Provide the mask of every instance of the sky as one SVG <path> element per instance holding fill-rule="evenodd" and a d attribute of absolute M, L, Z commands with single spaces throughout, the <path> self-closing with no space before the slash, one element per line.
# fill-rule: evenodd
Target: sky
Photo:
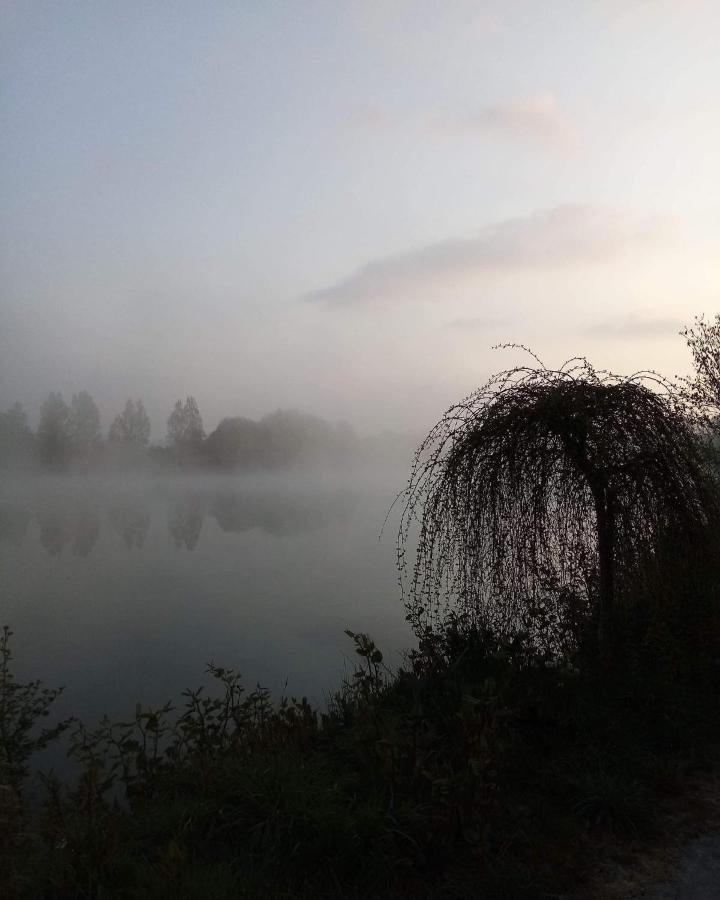
<path fill-rule="evenodd" d="M 551 367 L 579 354 L 622 374 L 652 368 L 669 375 L 688 371 L 689 355 L 679 331 L 697 315 L 720 312 L 720 3 L 700 0 L 442 0 L 309 0 L 212 2 L 45 2 L 0 0 L 0 409 L 20 400 L 34 418 L 49 390 L 92 392 L 108 425 L 129 396 L 144 398 L 158 440 L 176 397 L 196 396 L 208 431 L 225 415 L 261 416 L 281 406 L 353 422 L 362 433 L 378 429 L 423 430 L 495 372 L 521 362 L 521 353 L 491 348 L 506 341 L 528 345 Z"/>

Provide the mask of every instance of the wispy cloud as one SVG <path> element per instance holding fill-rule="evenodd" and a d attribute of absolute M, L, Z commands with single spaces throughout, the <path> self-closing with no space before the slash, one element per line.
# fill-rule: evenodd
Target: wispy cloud
<path fill-rule="evenodd" d="M 375 301 L 388 302 L 411 296 L 430 285 L 449 284 L 460 277 L 513 273 L 535 268 L 555 268 L 610 261 L 631 253 L 653 247 L 668 237 L 669 221 L 658 217 L 643 218 L 603 207 L 567 205 L 540 212 L 527 217 L 507 220 L 485 226 L 473 237 L 447 240 L 420 247 L 409 252 L 370 261 L 344 279 L 303 295 L 303 300 L 335 307 L 364 304 Z"/>
<path fill-rule="evenodd" d="M 562 111 L 555 96 L 550 93 L 542 93 L 530 97 L 502 104 L 485 106 L 473 113 L 460 116 L 436 118 L 432 119 L 432 129 L 439 132 L 476 135 L 525 141 L 540 144 L 550 149 L 568 151 L 578 146 L 578 135 L 573 125 Z"/>
<path fill-rule="evenodd" d="M 592 325 L 585 330 L 588 335 L 605 338 L 605 337 L 614 339 L 626 337 L 630 339 L 675 336 L 679 333 L 684 324 L 679 318 L 656 316 L 652 314 L 642 314 L 633 313 L 604 320 Z"/>
<path fill-rule="evenodd" d="M 509 102 L 486 105 L 469 112 L 449 114 L 429 111 L 418 115 L 406 115 L 376 106 L 362 108 L 353 115 L 352 121 L 355 126 L 383 132 L 413 130 L 425 135 L 446 136 L 464 136 L 517 141 L 564 153 L 575 150 L 579 145 L 578 132 L 568 117 L 561 109 L 557 99 L 552 93 L 544 92 Z"/>

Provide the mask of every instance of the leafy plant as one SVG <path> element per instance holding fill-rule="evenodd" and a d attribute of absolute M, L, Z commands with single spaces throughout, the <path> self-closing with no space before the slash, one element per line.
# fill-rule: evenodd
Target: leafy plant
<path fill-rule="evenodd" d="M 52 689 L 44 687 L 39 680 L 23 683 L 16 681 L 10 664 L 13 658 L 9 642 L 13 634 L 8 626 L 3 626 L 0 642 L 0 784 L 8 785 L 19 791 L 28 773 L 28 763 L 33 754 L 43 749 L 51 742 L 57 739 L 72 723 L 72 717 L 51 727 L 38 729 L 38 722 L 49 716 L 51 706 L 62 693 L 63 688 Z"/>

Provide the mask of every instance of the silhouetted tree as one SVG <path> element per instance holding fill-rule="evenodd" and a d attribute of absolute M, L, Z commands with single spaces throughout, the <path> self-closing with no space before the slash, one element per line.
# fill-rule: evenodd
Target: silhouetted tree
<path fill-rule="evenodd" d="M 188 550 L 194 550 L 199 540 L 204 517 L 204 506 L 201 498 L 194 496 L 190 496 L 173 504 L 168 521 L 168 529 L 177 548 L 183 546 Z"/>
<path fill-rule="evenodd" d="M 144 447 L 148 446 L 151 430 L 151 425 L 141 399 L 134 401 L 128 398 L 123 412 L 118 415 L 110 426 L 109 435 L 110 441 L 133 447 Z"/>
<path fill-rule="evenodd" d="M 701 412 L 714 417 L 720 416 L 720 313 L 709 323 L 701 317 L 695 320 L 694 325 L 685 329 L 683 333 L 693 356 L 695 377 L 687 383 L 689 398 Z M 715 423 L 717 428 L 717 417 Z"/>
<path fill-rule="evenodd" d="M 299 465 L 336 463 L 347 460 L 357 444 L 355 433 L 348 423 L 331 424 L 319 417 L 291 410 L 278 410 L 258 421 L 237 417 L 223 419 L 206 440 L 203 449 L 204 456 L 214 464 L 229 467 L 252 468 L 282 468 Z"/>
<path fill-rule="evenodd" d="M 219 466 L 230 467 L 252 468 L 263 464 L 266 449 L 263 430 L 258 422 L 242 417 L 224 418 L 205 441 L 204 452 L 209 461 Z"/>
<path fill-rule="evenodd" d="M 202 419 L 196 400 L 191 396 L 186 398 L 185 404 L 178 400 L 168 420 L 168 428 L 167 439 L 169 445 L 180 461 L 189 461 L 195 459 L 199 452 L 205 436 Z"/>
<path fill-rule="evenodd" d="M 69 458 L 72 447 L 70 424 L 70 411 L 60 392 L 51 392 L 42 406 L 37 434 L 37 447 L 40 459 L 45 465 L 58 467 L 66 464 Z"/>
<path fill-rule="evenodd" d="M 81 391 L 77 394 L 73 394 L 69 412 L 68 425 L 72 454 L 82 461 L 87 462 L 92 452 L 98 445 L 101 437 L 100 430 L 100 414 L 97 406 L 91 395 L 86 391 Z"/>
<path fill-rule="evenodd" d="M 531 608 L 553 595 L 558 605 L 582 597 L 596 627 L 601 653 L 608 651 L 619 599 L 627 599 L 629 579 L 643 566 L 657 562 L 657 546 L 671 533 L 676 544 L 695 542 L 717 518 L 717 494 L 695 433 L 664 381 L 638 375 L 627 379 L 595 371 L 586 360 L 573 360 L 555 372 L 544 367 L 524 367 L 501 373 L 445 414 L 418 450 L 407 491 L 399 539 L 400 566 L 405 567 L 404 549 L 413 531 L 413 522 L 419 522 L 417 554 L 410 581 L 408 603 L 411 621 L 419 631 L 441 627 L 448 610 L 461 621 L 512 630 Z"/>
<path fill-rule="evenodd" d="M 301 464 L 330 462 L 338 459 L 341 442 L 347 439 L 347 434 L 341 429 L 335 428 L 326 421 L 319 417 L 293 410 L 278 410 L 262 418 L 259 423 L 263 432 L 264 458 L 266 466 L 279 468 Z"/>

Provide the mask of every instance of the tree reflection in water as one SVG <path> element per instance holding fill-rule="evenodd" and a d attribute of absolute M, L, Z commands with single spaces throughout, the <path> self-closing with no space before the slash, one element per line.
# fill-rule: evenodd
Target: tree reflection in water
<path fill-rule="evenodd" d="M 223 532 L 241 533 L 255 528 L 276 537 L 284 537 L 321 529 L 348 520 L 357 499 L 354 493 L 348 491 L 331 495 L 259 493 L 216 493 L 210 502 L 209 512 Z"/>
<path fill-rule="evenodd" d="M 206 514 L 212 517 L 222 532 L 239 534 L 256 529 L 272 537 L 283 538 L 333 527 L 349 520 L 359 496 L 351 490 L 334 492 L 303 490 L 288 491 L 270 490 L 207 490 L 197 489 L 180 494 L 175 492 L 166 494 L 167 528 L 175 547 L 193 551 L 198 546 Z M 152 506 L 152 500 L 118 493 L 111 498 L 85 493 L 79 496 L 52 494 L 43 497 L 37 506 L 30 502 L 25 508 L 13 500 L 0 503 L 0 541 L 18 548 L 24 542 L 33 513 L 38 521 L 40 543 L 50 556 L 59 556 L 69 544 L 75 557 L 85 558 L 95 551 L 100 537 L 103 510 L 107 510 L 107 519 L 127 550 L 144 548 L 150 527 L 152 509 L 155 515 L 163 514 Z"/>
<path fill-rule="evenodd" d="M 108 515 L 111 525 L 118 535 L 122 538 L 127 549 L 139 549 L 143 547 L 149 530 L 151 519 L 148 511 L 143 503 L 132 503 L 127 501 L 121 505 L 110 508 Z"/>
<path fill-rule="evenodd" d="M 86 557 L 92 552 L 98 540 L 100 532 L 100 517 L 95 507 L 87 505 L 79 507 L 76 511 L 73 550 L 74 556 Z"/>
<path fill-rule="evenodd" d="M 42 545 L 51 556 L 59 556 L 71 538 L 70 518 L 67 511 L 56 509 L 38 511 L 37 518 L 40 529 L 40 540 Z"/>
<path fill-rule="evenodd" d="M 179 548 L 183 546 L 188 550 L 193 551 L 198 543 L 204 519 L 204 501 L 197 495 L 189 495 L 175 502 L 171 507 L 168 522 L 168 529 L 173 539 L 175 546 Z"/>

